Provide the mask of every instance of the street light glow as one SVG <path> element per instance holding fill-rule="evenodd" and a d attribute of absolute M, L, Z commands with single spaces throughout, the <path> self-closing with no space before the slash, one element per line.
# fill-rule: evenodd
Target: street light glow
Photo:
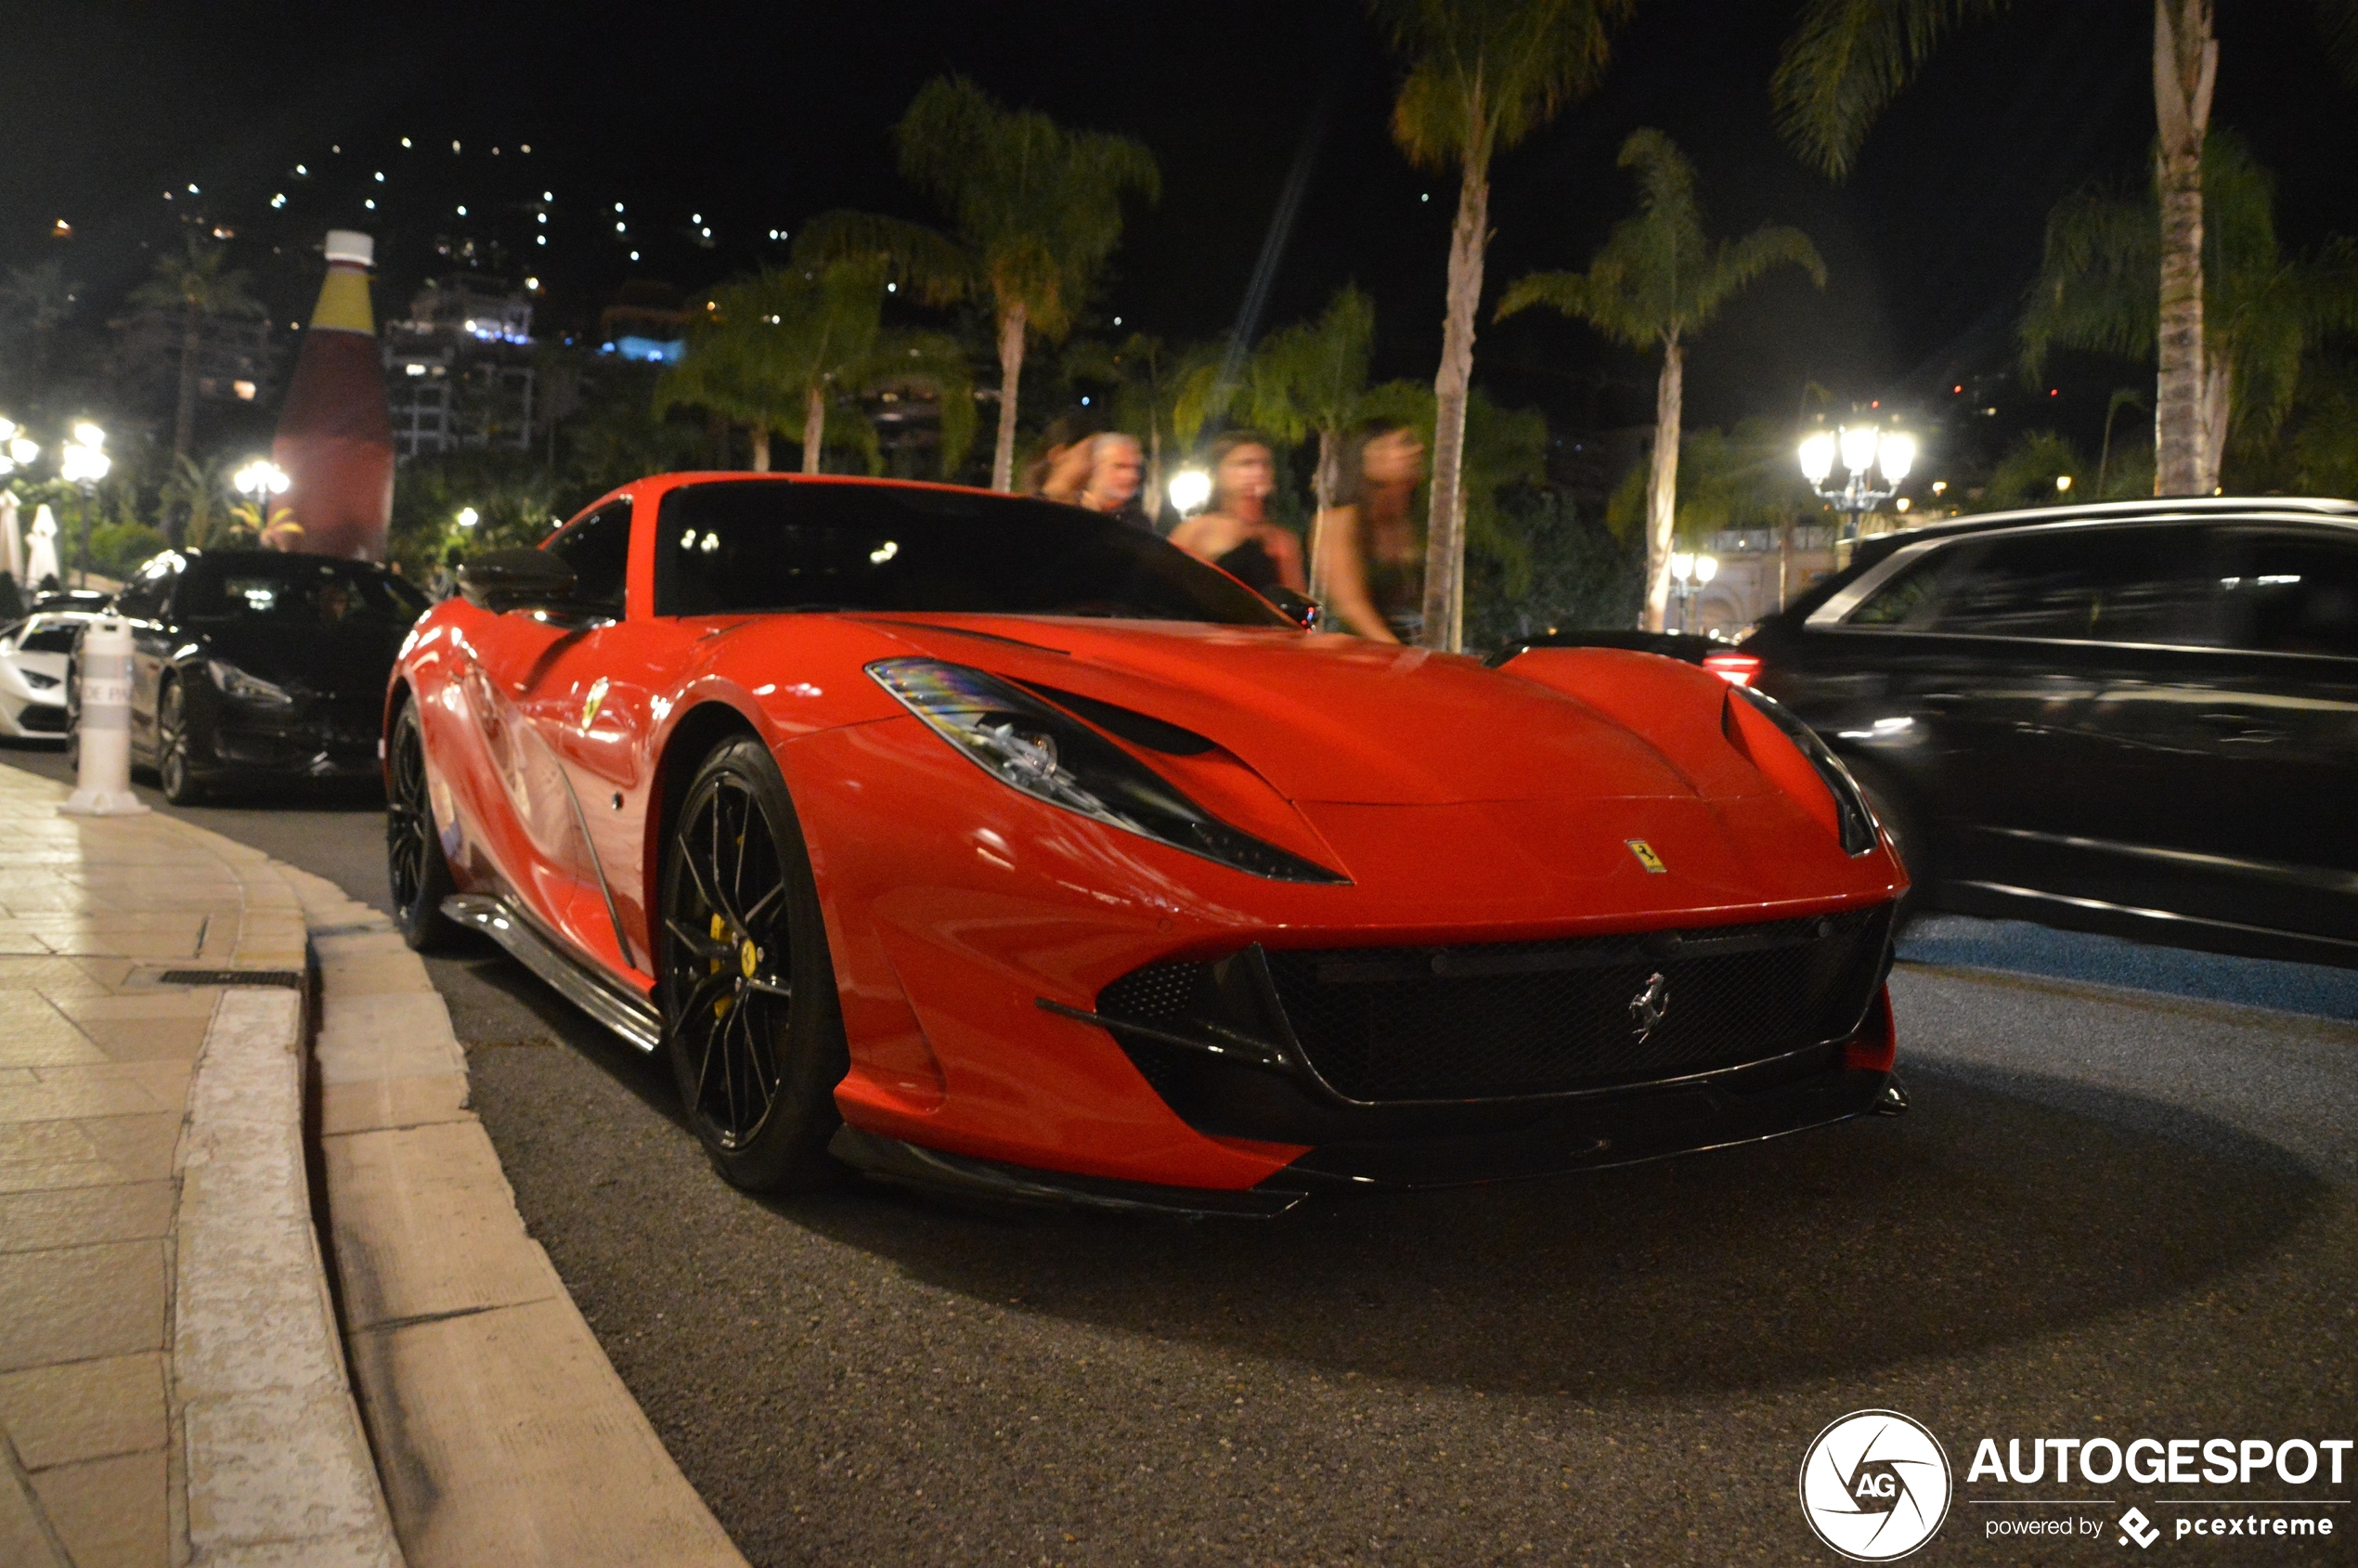
<path fill-rule="evenodd" d="M 1881 434 L 1872 425 L 1842 427 L 1838 436 L 1842 464 L 1850 473 L 1862 473 L 1874 466 Z"/>
<path fill-rule="evenodd" d="M 1673 577 L 1682 584 L 1693 578 L 1696 563 L 1695 554 L 1688 551 L 1674 551 L 1670 557 L 1670 568 Z"/>
<path fill-rule="evenodd" d="M 1912 467 L 1916 455 L 1916 442 L 1912 436 L 1903 432 L 1891 432 L 1881 436 L 1878 451 L 1878 464 L 1886 479 L 1895 486 L 1903 481 Z"/>
<path fill-rule="evenodd" d="M 2057 476 L 2054 482 L 2055 488 L 2059 493 L 2066 492 L 2071 488 L 2073 481 L 2071 475 L 2066 474 Z"/>
<path fill-rule="evenodd" d="M 1716 556 L 1708 554 L 1698 554 L 1693 561 L 1694 578 L 1698 585 L 1708 585 L 1716 577 L 1719 564 Z"/>
<path fill-rule="evenodd" d="M 1198 468 L 1186 468 L 1174 473 L 1167 483 L 1166 492 L 1171 504 L 1183 514 L 1199 511 L 1209 500 L 1211 490 L 1211 480 L 1209 473 Z"/>
<path fill-rule="evenodd" d="M 1800 444 L 1798 451 L 1800 466 L 1806 479 L 1814 486 L 1823 482 L 1831 473 L 1835 460 L 1836 444 L 1834 435 L 1820 430 L 1806 437 Z"/>
<path fill-rule="evenodd" d="M 480 514 L 472 505 L 461 508 L 456 515 L 456 520 L 462 528 L 474 528 L 480 521 Z"/>

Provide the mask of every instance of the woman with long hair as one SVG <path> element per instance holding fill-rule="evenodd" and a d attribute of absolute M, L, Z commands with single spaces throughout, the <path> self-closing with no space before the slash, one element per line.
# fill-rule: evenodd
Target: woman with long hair
<path fill-rule="evenodd" d="M 1212 487 L 1206 510 L 1182 523 L 1169 537 L 1178 547 L 1225 571 L 1264 596 L 1279 587 L 1302 594 L 1307 587 L 1302 550 L 1293 534 L 1267 518 L 1265 505 L 1276 485 L 1273 451 L 1263 438 L 1248 431 L 1227 432 L 1212 443 L 1207 455 Z"/>
<path fill-rule="evenodd" d="M 1317 531 L 1318 574 L 1327 611 L 1342 628 L 1377 641 L 1412 641 L 1422 631 L 1422 543 L 1411 514 L 1412 499 L 1423 476 L 1424 446 L 1411 428 L 1390 421 L 1370 421 L 1353 430 L 1342 453 L 1333 506 L 1320 518 Z"/>

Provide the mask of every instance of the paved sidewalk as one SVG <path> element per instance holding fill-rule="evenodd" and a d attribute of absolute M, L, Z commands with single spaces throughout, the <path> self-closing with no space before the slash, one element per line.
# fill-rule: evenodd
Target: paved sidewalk
<path fill-rule="evenodd" d="M 78 1568 L 297 1560 L 320 1522 L 311 1467 L 336 1470 L 307 1437 L 296 1458 L 267 1428 L 271 1398 L 286 1395 L 284 1315 L 254 1315 L 268 1292 L 326 1310 L 301 1188 L 296 991 L 163 983 L 170 969 L 303 970 L 306 940 L 302 910 L 287 879 L 264 855 L 162 816 L 92 820 L 58 816 L 59 786 L 0 766 L 0 1564 Z M 371 1478 L 333 1523 L 383 1511 Z M 216 1088 L 191 1121 L 191 1087 L 201 1061 Z M 214 1318 L 188 1309 L 189 1290 L 213 1301 Z M 343 1388 L 342 1365 L 306 1365 Z M 283 1112 L 263 1126 L 253 1108 L 266 1099 Z M 214 1225 L 192 1251 L 189 1225 Z"/>

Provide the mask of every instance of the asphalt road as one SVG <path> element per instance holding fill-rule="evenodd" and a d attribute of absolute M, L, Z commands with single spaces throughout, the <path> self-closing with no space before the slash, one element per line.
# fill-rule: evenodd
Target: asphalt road
<path fill-rule="evenodd" d="M 657 1432 L 756 1563 L 1809 1563 L 1836 1562 L 1805 1529 L 1794 1483 L 1807 1445 L 1830 1419 L 1867 1406 L 1903 1410 L 1939 1435 L 1957 1471 L 1956 1506 L 1918 1562 L 2067 1562 L 2119 1556 L 2110 1521 L 2133 1503 L 2170 1531 L 2186 1499 L 2358 1498 L 2358 1461 L 2339 1487 L 1968 1484 L 1964 1469 L 1981 1438 L 2358 1437 L 2358 976 L 2154 952 L 1995 923 L 1938 921 L 1893 981 L 1911 1114 L 1573 1181 L 1312 1206 L 1274 1223 L 1186 1225 L 975 1211 L 859 1185 L 817 1198 L 766 1203 L 722 1186 L 680 1123 L 660 1066 L 586 1024 L 492 949 L 430 960 L 469 1054 L 475 1098 L 531 1224 Z M 368 801 L 304 799 L 186 814 L 383 903 L 380 818 Z M 2305 1510 L 2337 1520 L 2330 1541 L 2160 1539 L 2156 1549 L 2239 1562 L 2358 1562 L 2357 1505 Z M 2079 1540 L 1991 1538 L 1991 1522 L 2079 1514 L 2108 1523 Z M 2080 1508 L 1988 1506 L 1988 1497 L 2099 1499 Z M 14 752 L 0 760 L 60 775 L 56 758 Z"/>

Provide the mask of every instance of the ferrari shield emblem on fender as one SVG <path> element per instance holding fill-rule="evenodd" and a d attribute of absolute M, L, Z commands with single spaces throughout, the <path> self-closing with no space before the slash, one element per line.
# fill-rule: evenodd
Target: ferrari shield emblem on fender
<path fill-rule="evenodd" d="M 1661 1025 L 1666 1014 L 1668 989 L 1665 976 L 1655 971 L 1628 1005 L 1635 1036 L 1640 1044 Z"/>
<path fill-rule="evenodd" d="M 609 680 L 601 676 L 590 688 L 585 700 L 579 725 L 584 732 L 590 730 L 609 689 Z"/>
<path fill-rule="evenodd" d="M 1667 868 L 1665 863 L 1646 840 L 1635 838 L 1624 841 L 1648 875 L 1658 875 L 1666 873 Z"/>

